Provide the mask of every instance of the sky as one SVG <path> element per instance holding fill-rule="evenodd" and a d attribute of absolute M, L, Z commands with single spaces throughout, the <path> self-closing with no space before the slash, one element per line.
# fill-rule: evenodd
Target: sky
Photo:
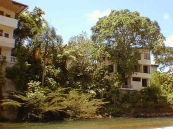
<path fill-rule="evenodd" d="M 16 1 L 25 4 L 29 6 L 29 11 L 31 11 L 36 7 L 40 7 L 45 13 L 44 18 L 48 21 L 50 25 L 56 28 L 57 32 L 57 34 L 61 35 L 63 39 L 65 44 L 69 41 L 70 37 L 75 36 L 82 33 L 82 32 L 86 32 L 88 36 L 88 38 L 91 34 L 91 27 L 94 26 L 100 17 L 106 16 L 111 12 L 109 11 L 114 10 L 129 9 L 131 12 L 136 11 L 140 13 L 140 16 L 149 17 L 152 21 L 156 20 L 158 23 L 161 29 L 161 33 L 166 37 L 166 41 L 165 42 L 166 46 L 172 46 L 173 48 L 173 0 L 14 0 Z"/>

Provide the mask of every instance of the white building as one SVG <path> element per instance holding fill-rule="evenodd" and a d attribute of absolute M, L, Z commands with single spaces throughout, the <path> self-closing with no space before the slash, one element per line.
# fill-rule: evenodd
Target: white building
<path fill-rule="evenodd" d="M 16 27 L 17 29 L 17 24 L 18 22 L 16 18 L 17 14 L 18 15 L 25 10 L 28 6 L 25 5 L 14 1 L 8 0 L 0 0 L 0 57 L 5 56 L 7 60 L 8 63 L 12 63 L 16 60 L 15 59 L 14 57 L 11 57 L 11 49 L 15 47 L 14 46 L 15 41 L 13 37 L 13 32 Z"/>
<path fill-rule="evenodd" d="M 141 51 L 140 54 L 141 56 L 139 60 L 138 59 L 139 66 L 139 70 L 132 75 L 125 83 L 121 88 L 123 90 L 140 90 L 145 87 L 149 86 L 151 75 L 151 73 L 155 71 L 156 69 L 157 71 L 157 65 L 151 64 L 151 55 L 150 51 Z"/>
<path fill-rule="evenodd" d="M 135 73 L 130 76 L 132 77 L 129 77 L 125 83 L 119 88 L 123 91 L 124 90 L 140 90 L 145 87 L 149 86 L 151 75 L 151 73 L 157 70 L 158 65 L 152 64 L 151 63 L 151 55 L 150 51 L 139 50 L 140 52 L 140 59 L 138 60 L 139 66 L 139 67 L 138 71 L 134 72 Z M 111 73 L 116 72 L 116 64 L 113 64 L 107 60 L 106 60 L 103 62 L 104 64 L 109 66 L 111 70 L 108 72 Z M 106 78 L 110 78 L 110 76 L 106 76 Z"/>

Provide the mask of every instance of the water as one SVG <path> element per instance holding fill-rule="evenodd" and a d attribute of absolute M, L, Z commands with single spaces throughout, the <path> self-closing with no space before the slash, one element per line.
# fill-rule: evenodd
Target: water
<path fill-rule="evenodd" d="M 59 122 L 41 123 L 0 123 L 0 129 L 173 129 L 173 118 L 113 118 L 109 119 L 99 119 L 87 120 L 71 121 Z"/>

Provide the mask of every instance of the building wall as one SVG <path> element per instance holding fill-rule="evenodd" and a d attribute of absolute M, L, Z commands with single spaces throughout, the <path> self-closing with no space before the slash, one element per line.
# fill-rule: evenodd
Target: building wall
<path fill-rule="evenodd" d="M 4 38 L 4 34 L 7 33 L 9 34 L 9 38 L 13 39 L 13 32 L 15 28 L 14 28 L 0 24 L 0 30 L 3 30 L 3 35 L 2 35 Z"/>
<path fill-rule="evenodd" d="M 141 56 L 140 60 L 138 62 L 140 67 L 139 71 L 135 72 L 131 77 L 131 82 L 130 84 L 133 90 L 140 90 L 144 87 L 149 86 L 150 79 L 151 75 L 151 61 L 150 57 L 151 57 L 150 51 L 146 51 L 140 50 Z M 136 78 L 141 80 L 136 80 L 132 78 Z"/>
<path fill-rule="evenodd" d="M 0 25 L 7 26 L 5 27 L 10 27 L 14 29 L 17 27 L 17 20 L 15 18 L 15 13 L 12 11 L 6 9 L 2 7 L 0 7 Z M 11 34 L 11 31 L 10 32 Z"/>
<path fill-rule="evenodd" d="M 11 60 L 10 59 L 11 53 L 11 49 L 14 48 L 15 39 L 14 41 L 13 36 L 13 32 L 14 30 L 17 26 L 17 20 L 15 18 L 15 12 L 8 10 L 2 7 L 0 7 L 0 11 L 3 11 L 4 14 L 2 15 L 0 15 L 0 30 L 4 31 L 0 34 L 2 34 L 0 37 L 0 55 L 6 56 L 7 57 L 7 61 Z M 5 33 L 9 34 L 9 37 L 5 37 Z M 6 17 L 5 15 L 7 14 L 11 16 L 10 17 Z"/>
<path fill-rule="evenodd" d="M 0 6 L 0 11 L 4 11 L 4 15 L 8 14 L 9 16 L 10 14 L 11 18 L 15 18 L 15 12 L 8 10 Z"/>
<path fill-rule="evenodd" d="M 140 90 L 145 87 L 148 86 L 149 86 L 151 75 L 152 72 L 157 69 L 157 66 L 155 65 L 151 65 L 151 55 L 150 51 L 139 50 L 140 54 L 140 59 L 138 60 L 139 66 L 140 66 L 138 71 L 134 72 L 130 78 L 128 78 L 127 82 L 126 80 L 126 84 L 124 84 L 121 88 L 121 89 L 130 90 Z M 106 59 L 105 60 L 105 61 L 101 63 L 104 63 L 106 65 L 113 65 L 113 72 L 116 72 L 116 64 L 112 64 L 111 62 Z M 133 78 L 138 78 L 141 80 L 139 81 L 140 80 L 137 81 L 133 80 Z M 111 77 L 111 73 L 110 76 L 109 76 L 104 77 L 109 79 Z M 99 63 L 98 65 L 100 65 Z"/>

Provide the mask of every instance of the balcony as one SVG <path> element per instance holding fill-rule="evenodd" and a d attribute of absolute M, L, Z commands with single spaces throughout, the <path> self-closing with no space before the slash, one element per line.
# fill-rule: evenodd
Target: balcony
<path fill-rule="evenodd" d="M 150 78 L 151 76 L 151 74 L 149 73 L 144 73 L 136 72 L 131 76 L 134 77 L 146 78 Z"/>
<path fill-rule="evenodd" d="M 134 90 L 132 86 L 130 85 L 122 85 L 120 88 L 121 92 L 125 92 Z"/>
<path fill-rule="evenodd" d="M 17 20 L 12 18 L 7 17 L 2 15 L 0 15 L 0 24 L 6 26 L 14 28 L 18 27 L 17 26 Z"/>
<path fill-rule="evenodd" d="M 1 37 L 0 35 L 0 46 L 11 47 L 9 48 L 14 48 L 14 46 L 15 40 L 11 38 Z"/>
<path fill-rule="evenodd" d="M 13 56 L 6 56 L 8 57 L 1 55 L 0 56 L 0 62 L 4 60 L 6 60 L 5 66 L 7 67 L 11 67 L 12 66 L 16 63 L 17 63 L 17 58 Z"/>

